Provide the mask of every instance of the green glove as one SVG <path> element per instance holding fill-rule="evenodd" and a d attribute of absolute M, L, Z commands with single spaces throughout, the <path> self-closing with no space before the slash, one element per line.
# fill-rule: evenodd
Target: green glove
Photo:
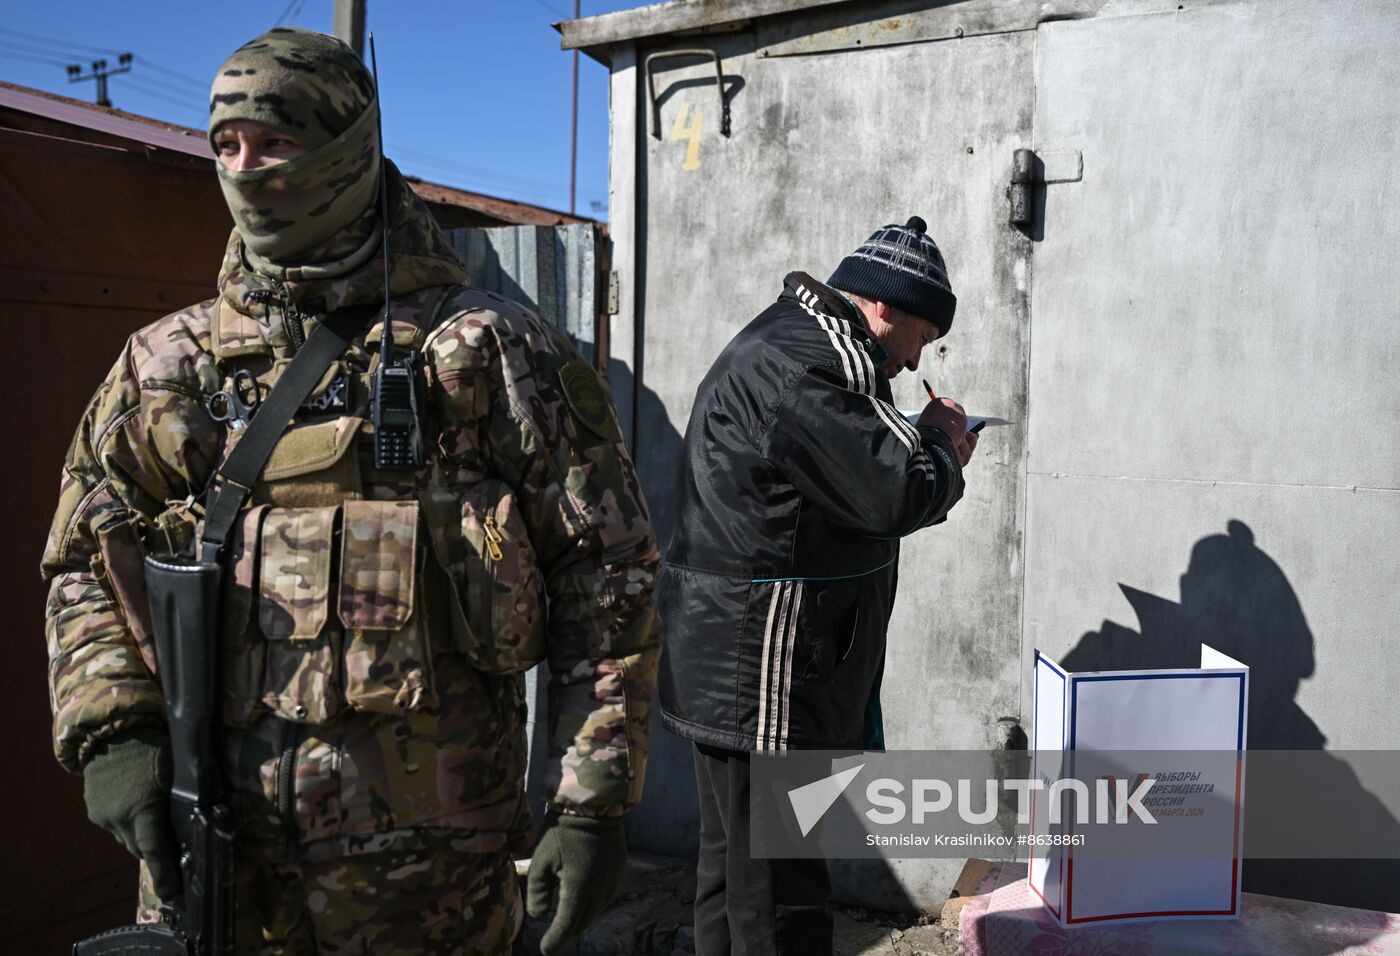
<path fill-rule="evenodd" d="M 171 759 L 168 738 L 164 730 L 143 728 L 100 743 L 83 770 L 84 792 L 89 818 L 114 836 L 130 853 L 146 862 L 156 891 L 163 901 L 172 899 L 180 894 L 181 882 L 176 845 L 170 820 Z"/>
<path fill-rule="evenodd" d="M 543 918 L 549 910 L 556 885 L 559 893 L 558 910 L 541 942 L 541 953 L 548 956 L 558 953 L 567 941 L 579 935 L 601 914 L 620 888 L 626 871 L 627 851 L 622 817 L 587 817 L 552 813 L 552 823 L 541 836 L 530 863 L 527 885 L 527 913 L 534 918 Z"/>

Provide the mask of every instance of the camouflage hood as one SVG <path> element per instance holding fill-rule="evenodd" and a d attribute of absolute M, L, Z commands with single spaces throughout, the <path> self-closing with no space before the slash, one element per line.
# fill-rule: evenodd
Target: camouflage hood
<path fill-rule="evenodd" d="M 263 321 L 270 345 L 280 345 L 280 317 L 290 305 L 306 315 L 317 316 L 348 306 L 383 302 L 384 281 L 380 237 L 378 229 L 365 246 L 340 263 L 282 267 L 251 255 L 238 228 L 233 229 L 219 278 L 220 297 L 236 311 Z M 463 265 L 428 210 L 390 162 L 386 161 L 391 227 L 389 274 L 390 295 L 396 297 L 434 286 L 467 284 L 467 276 Z"/>
<path fill-rule="evenodd" d="M 232 172 L 220 163 L 217 170 L 227 205 L 249 249 L 263 258 L 291 264 L 326 257 L 324 244 L 343 236 L 355 224 L 348 246 L 353 249 L 370 233 L 382 152 L 379 136 L 379 107 L 373 80 L 358 56 L 337 38 L 301 29 L 278 28 L 261 35 L 234 52 L 221 67 L 211 87 L 208 138 L 217 155 L 216 131 L 229 121 L 251 121 L 266 124 L 308 149 L 306 153 L 283 163 Z"/>

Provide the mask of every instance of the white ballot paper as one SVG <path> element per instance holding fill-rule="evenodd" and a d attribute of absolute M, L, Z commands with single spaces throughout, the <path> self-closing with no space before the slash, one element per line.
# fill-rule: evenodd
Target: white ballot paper
<path fill-rule="evenodd" d="M 976 431 L 980 428 L 1008 425 L 1011 423 L 1002 418 L 987 416 L 976 416 L 968 415 L 967 420 L 967 430 L 971 432 Z M 923 410 L 898 410 L 911 424 L 916 424 Z"/>
<path fill-rule="evenodd" d="M 1032 781 L 1041 781 L 1031 805 L 1030 886 L 1061 926 L 1142 920 L 1239 918 L 1242 866 L 1244 780 L 1249 667 L 1203 644 L 1200 668 L 1074 673 L 1036 650 L 1033 674 Z M 1111 812 L 1088 827 L 1069 807 L 1078 797 L 1071 785 L 1090 782 L 1088 806 L 1098 812 L 1092 797 L 1110 795 Z M 1132 814 L 1133 806 L 1141 807 L 1152 819 Z M 1137 804 L 1123 798 L 1140 794 Z"/>

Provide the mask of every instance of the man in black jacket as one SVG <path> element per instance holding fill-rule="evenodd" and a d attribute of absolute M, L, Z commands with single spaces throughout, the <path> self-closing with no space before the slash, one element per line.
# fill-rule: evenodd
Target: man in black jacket
<path fill-rule="evenodd" d="M 904 224 L 883 227 L 843 261 L 825 285 L 798 271 L 786 277 L 782 295 L 729 343 L 700 384 L 687 429 L 678 521 L 659 588 L 659 606 L 668 631 L 660 678 L 662 722 L 671 731 L 695 742 L 701 825 L 695 924 L 698 956 L 735 953 L 831 953 L 830 881 L 825 861 L 751 859 L 749 845 L 749 752 L 757 750 L 882 748 L 878 696 L 901 537 L 942 520 L 963 493 L 962 471 L 976 444 L 961 407 L 947 398 L 931 401 L 913 425 L 893 407 L 889 379 L 904 369 L 916 370 L 922 347 L 948 332 L 956 304 L 942 256 L 918 216 Z"/>

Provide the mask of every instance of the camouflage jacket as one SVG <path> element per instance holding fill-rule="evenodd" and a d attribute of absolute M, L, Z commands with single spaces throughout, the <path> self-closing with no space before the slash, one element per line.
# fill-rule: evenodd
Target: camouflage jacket
<path fill-rule="evenodd" d="M 658 558 L 645 504 L 605 388 L 563 335 L 523 306 L 462 284 L 466 275 L 426 211 L 395 174 L 391 285 L 394 341 L 421 356 L 428 462 L 420 472 L 377 473 L 367 452 L 367 374 L 377 360 L 377 324 L 333 366 L 273 453 L 230 547 L 222 642 L 226 766 L 244 833 L 357 850 L 437 833 L 465 849 L 490 849 L 529 828 L 520 785 L 524 768 L 523 669 L 544 656 L 549 663 L 551 716 L 546 795 L 565 812 L 617 815 L 640 799 L 659 640 L 651 594 Z M 46 627 L 56 756 L 67 769 L 80 770 L 96 742 L 164 719 L 140 569 L 144 552 L 183 549 L 197 532 L 197 497 L 240 434 L 211 419 L 205 401 L 243 368 L 268 389 L 320 314 L 382 298 L 379 257 L 340 279 L 287 274 L 274 281 L 247 269 L 236 232 L 229 245 L 217 298 L 161 319 L 133 335 L 83 415 L 64 467 L 60 501 L 41 568 L 50 585 Z"/>

